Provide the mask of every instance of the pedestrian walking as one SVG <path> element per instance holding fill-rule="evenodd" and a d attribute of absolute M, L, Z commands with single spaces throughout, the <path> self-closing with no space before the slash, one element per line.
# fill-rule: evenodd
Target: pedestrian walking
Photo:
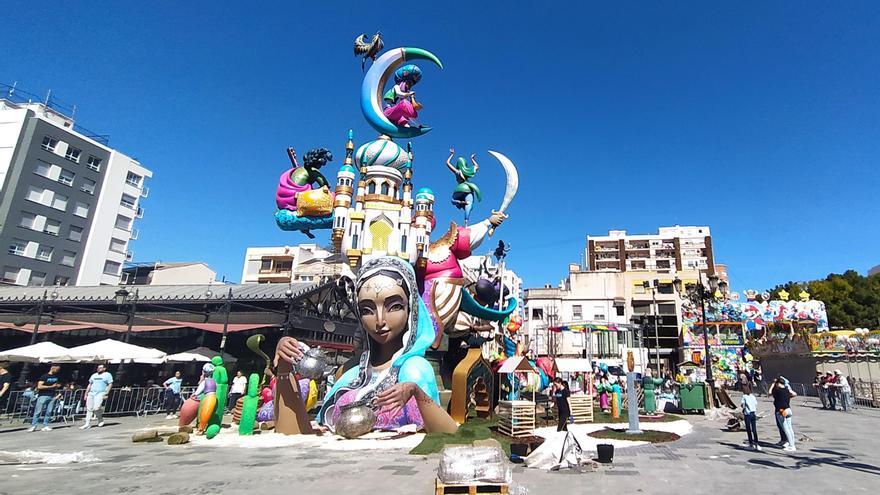
<path fill-rule="evenodd" d="M 570 393 L 569 387 L 567 382 L 558 377 L 554 379 L 553 391 L 553 395 L 556 402 L 558 418 L 557 432 L 563 431 L 567 431 L 567 425 L 571 414 L 571 410 L 569 401 Z"/>
<path fill-rule="evenodd" d="M 846 376 L 843 375 L 839 369 L 835 369 L 835 388 L 839 395 L 842 410 L 845 411 L 850 410 L 852 393 L 851 387 Z"/>
<path fill-rule="evenodd" d="M 762 450 L 759 444 L 757 432 L 757 399 L 750 384 L 747 383 L 743 385 L 743 393 L 741 401 L 741 405 L 749 444 L 750 448 L 758 451 Z"/>
<path fill-rule="evenodd" d="M 793 413 L 791 407 L 791 398 L 798 396 L 791 388 L 788 381 L 784 376 L 780 375 L 772 384 L 769 391 L 769 395 L 773 397 L 776 421 L 780 434 L 781 440 L 778 444 L 786 450 L 791 452 L 796 451 L 795 441 L 795 437 L 792 420 Z"/>
<path fill-rule="evenodd" d="M 818 395 L 822 404 L 822 409 L 828 409 L 828 403 L 826 381 L 822 372 L 817 371 L 813 383 L 814 388 L 815 388 Z"/>
<path fill-rule="evenodd" d="M 182 380 L 180 371 L 175 371 L 174 375 L 166 380 L 163 384 L 165 391 L 165 401 L 164 406 L 166 410 L 166 419 L 172 419 L 177 417 L 177 413 L 180 406 L 181 397 L 180 396 L 181 392 Z"/>
<path fill-rule="evenodd" d="M 50 431 L 53 429 L 49 426 L 49 422 L 54 411 L 57 400 L 60 396 L 59 392 L 61 385 L 59 376 L 60 366 L 54 365 L 50 367 L 49 372 L 43 375 L 38 379 L 36 387 L 36 402 L 34 412 L 32 417 L 31 426 L 28 431 L 32 432 L 36 430 L 41 415 L 43 415 L 43 426 L 42 431 Z"/>
<path fill-rule="evenodd" d="M 84 430 L 91 428 L 91 421 L 93 417 L 97 420 L 97 427 L 104 427 L 103 415 L 104 407 L 104 401 L 112 388 L 113 380 L 112 374 L 108 372 L 105 365 L 99 364 L 95 372 L 90 376 L 88 385 L 85 394 L 86 407 L 85 422 L 80 428 Z"/>
<path fill-rule="evenodd" d="M 247 388 L 247 379 L 243 374 L 241 370 L 237 370 L 232 382 L 227 402 L 227 409 L 235 409 L 238 399 L 245 395 Z"/>

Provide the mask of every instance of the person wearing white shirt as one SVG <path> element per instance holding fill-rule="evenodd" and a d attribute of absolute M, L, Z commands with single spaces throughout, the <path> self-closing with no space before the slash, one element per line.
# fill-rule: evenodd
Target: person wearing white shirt
<path fill-rule="evenodd" d="M 840 394 L 842 410 L 846 411 L 849 409 L 851 397 L 851 388 L 845 375 L 842 375 L 841 370 L 837 369 L 835 371 L 835 386 Z"/>
<path fill-rule="evenodd" d="M 243 375 L 242 370 L 238 370 L 232 382 L 232 384 L 228 398 L 227 405 L 229 409 L 234 409 L 239 398 L 245 395 L 247 388 L 248 379 Z"/>

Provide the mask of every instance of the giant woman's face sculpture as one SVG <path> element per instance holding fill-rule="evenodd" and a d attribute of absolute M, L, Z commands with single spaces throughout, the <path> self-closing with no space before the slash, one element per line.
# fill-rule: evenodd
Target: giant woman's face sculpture
<path fill-rule="evenodd" d="M 403 287 L 403 281 L 384 274 L 377 274 L 364 282 L 357 294 L 358 308 L 362 325 L 374 342 L 382 346 L 400 339 L 406 328 L 409 317 L 409 306 L 408 297 Z"/>

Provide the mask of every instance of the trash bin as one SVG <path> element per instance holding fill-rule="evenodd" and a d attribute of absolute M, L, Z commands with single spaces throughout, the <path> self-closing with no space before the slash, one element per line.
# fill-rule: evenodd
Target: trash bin
<path fill-rule="evenodd" d="M 705 383 L 697 383 L 693 384 L 688 384 L 680 386 L 681 409 L 685 411 L 693 411 L 701 413 L 704 413 L 705 405 Z"/>
<path fill-rule="evenodd" d="M 598 462 L 603 463 L 611 463 L 613 460 L 614 450 L 614 446 L 611 444 L 597 444 L 597 452 Z"/>

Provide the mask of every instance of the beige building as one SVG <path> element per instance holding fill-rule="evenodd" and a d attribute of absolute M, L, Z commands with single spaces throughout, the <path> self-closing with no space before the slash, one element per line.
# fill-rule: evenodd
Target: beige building
<path fill-rule="evenodd" d="M 242 284 L 255 283 L 274 283 L 315 282 L 345 274 L 352 275 L 342 257 L 320 247 L 316 244 L 302 244 L 295 246 L 267 247 L 257 247 L 247 248 L 241 280 Z"/>
<path fill-rule="evenodd" d="M 711 234 L 708 226 L 674 226 L 670 227 L 660 227 L 657 234 L 637 235 L 627 234 L 626 230 L 612 230 L 605 236 L 588 236 L 586 252 L 587 267 L 591 271 L 653 271 L 669 273 L 673 271 L 692 270 L 701 270 L 711 274 L 715 273 L 715 268 Z"/>
<path fill-rule="evenodd" d="M 205 263 L 201 262 L 154 262 L 152 263 L 140 263 L 127 265 L 122 272 L 122 285 L 187 285 L 212 284 L 216 282 L 216 272 Z"/>

